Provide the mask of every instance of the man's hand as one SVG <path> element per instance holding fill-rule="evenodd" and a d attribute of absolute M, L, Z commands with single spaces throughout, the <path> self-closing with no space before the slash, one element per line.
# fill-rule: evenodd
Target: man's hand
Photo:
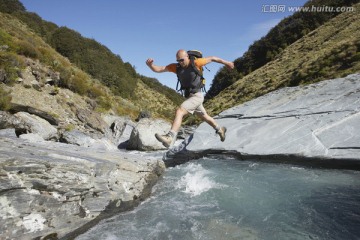
<path fill-rule="evenodd" d="M 228 62 L 226 65 L 226 67 L 230 70 L 234 69 L 234 63 L 232 62 Z"/>
<path fill-rule="evenodd" d="M 150 67 L 153 65 L 154 60 L 152 58 L 149 58 L 148 60 L 147 58 L 146 65 Z"/>
<path fill-rule="evenodd" d="M 214 56 L 209 56 L 211 57 L 205 57 L 205 58 L 207 62 L 206 64 L 210 62 L 216 62 L 224 65 L 229 69 L 231 70 L 234 69 L 234 63 L 229 61 L 227 61 L 218 57 Z"/>

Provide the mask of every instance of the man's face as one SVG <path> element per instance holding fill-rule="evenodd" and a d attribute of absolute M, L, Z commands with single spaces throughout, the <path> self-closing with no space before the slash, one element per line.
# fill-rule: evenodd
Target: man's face
<path fill-rule="evenodd" d="M 180 65 L 182 67 L 187 67 L 189 64 L 190 60 L 188 54 L 186 52 L 182 52 L 178 54 L 177 53 L 176 60 Z"/>

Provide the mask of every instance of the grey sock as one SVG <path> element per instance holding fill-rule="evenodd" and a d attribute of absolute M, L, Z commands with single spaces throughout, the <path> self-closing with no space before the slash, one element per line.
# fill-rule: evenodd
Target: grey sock
<path fill-rule="evenodd" d="M 177 132 L 176 132 L 172 130 L 170 130 L 169 133 L 173 138 L 177 136 Z"/>

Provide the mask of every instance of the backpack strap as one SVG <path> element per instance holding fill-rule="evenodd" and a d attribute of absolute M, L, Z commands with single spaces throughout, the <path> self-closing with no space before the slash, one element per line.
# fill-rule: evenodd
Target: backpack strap
<path fill-rule="evenodd" d="M 177 64 L 176 67 L 176 72 L 178 80 L 176 86 L 176 90 L 177 92 L 181 92 L 181 95 L 185 96 L 184 90 L 182 86 L 181 82 L 178 75 L 179 68 L 181 67 L 180 64 Z M 179 89 L 179 85 L 180 83 L 180 87 Z"/>
<path fill-rule="evenodd" d="M 198 75 L 201 77 L 201 81 L 202 80 L 204 79 L 203 75 L 200 71 L 195 65 L 195 60 L 193 56 L 189 56 L 191 64 L 191 65 L 193 69 L 196 73 Z"/>
<path fill-rule="evenodd" d="M 201 72 L 195 65 L 195 61 L 194 57 L 190 57 L 191 65 L 193 69 L 196 73 L 199 77 L 200 75 L 200 82 L 201 80 L 200 84 L 199 89 L 204 91 L 206 94 L 207 92 L 205 84 L 205 78 L 204 78 L 202 73 Z M 208 71 L 210 70 L 206 68 L 206 65 L 205 67 Z"/>

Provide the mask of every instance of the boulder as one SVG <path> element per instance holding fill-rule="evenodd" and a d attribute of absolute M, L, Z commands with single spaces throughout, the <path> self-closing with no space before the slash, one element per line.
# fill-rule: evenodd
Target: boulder
<path fill-rule="evenodd" d="M 35 115 L 30 114 L 26 112 L 19 112 L 13 115 L 18 118 L 21 122 L 25 123 L 24 126 L 25 124 L 26 133 L 35 133 L 39 135 L 45 140 L 57 140 L 58 138 L 57 129 L 50 124 L 50 123 L 43 119 Z"/>
<path fill-rule="evenodd" d="M 150 151 L 155 150 L 161 150 L 166 149 L 155 137 L 155 133 L 164 134 L 168 132 L 171 126 L 169 122 L 159 119 L 144 118 L 139 120 L 139 121 L 132 131 L 127 147 L 127 149 L 132 150 Z"/>
<path fill-rule="evenodd" d="M 150 112 L 145 110 L 146 111 L 141 111 L 138 116 L 135 120 L 137 122 L 144 118 L 151 118 L 151 114 Z"/>
<path fill-rule="evenodd" d="M 59 120 L 47 112 L 44 111 L 30 106 L 20 104 L 12 103 L 11 110 L 9 111 L 13 113 L 20 112 L 26 112 L 37 116 L 44 119 L 50 123 L 52 125 L 57 125 L 59 124 Z"/>
<path fill-rule="evenodd" d="M 19 138 L 24 139 L 30 142 L 39 142 L 44 141 L 44 138 L 40 135 L 36 133 L 26 133 L 28 134 L 23 134 L 19 135 Z"/>
<path fill-rule="evenodd" d="M 125 119 L 116 119 L 110 126 L 111 132 L 112 130 L 112 135 L 115 141 L 118 142 L 123 135 L 126 128 L 126 126 L 130 125 L 133 129 L 134 125 L 135 124 L 130 123 L 129 125 L 129 121 Z"/>
<path fill-rule="evenodd" d="M 168 160 L 177 156 L 199 157 L 211 153 L 233 154 L 242 159 L 267 159 L 273 161 L 279 160 L 293 162 L 299 161 L 303 163 L 332 167 L 360 168 L 360 74 L 355 74 L 342 78 L 329 80 L 305 86 L 283 88 L 225 111 L 215 118 L 220 125 L 227 127 L 226 141 L 221 142 L 218 136 L 214 134 L 213 130 L 207 123 L 202 123 L 196 130 L 191 140 L 187 144 L 177 151 L 172 151 L 167 156 Z"/>
<path fill-rule="evenodd" d="M 16 134 L 15 129 L 13 128 L 7 128 L 3 129 L 0 129 L 0 136 L 5 137 L 9 137 L 13 138 L 17 137 Z"/>
<path fill-rule="evenodd" d="M 4 129 L 13 128 L 16 135 L 17 136 L 21 135 L 22 134 L 26 134 L 30 132 L 30 129 L 29 124 L 22 119 L 15 116 L 7 112 L 1 111 L 0 112 L 0 129 Z"/>
<path fill-rule="evenodd" d="M 77 130 L 74 130 L 70 131 L 65 131 L 62 135 L 60 139 L 60 141 L 68 144 L 73 144 L 79 146 L 85 147 L 89 147 L 93 145 L 95 143 L 95 139 L 94 139 L 82 132 Z"/>
<path fill-rule="evenodd" d="M 110 138 L 114 140 L 112 141 L 116 144 L 120 144 L 124 141 L 129 140 L 130 136 L 132 130 L 136 124 L 128 117 L 108 116 L 109 117 L 104 117 L 104 121 L 108 124 L 110 132 Z"/>
<path fill-rule="evenodd" d="M 133 129 L 136 124 L 127 116 L 126 116 L 125 116 L 103 115 L 102 117 L 108 126 L 107 130 L 105 133 L 105 138 L 109 139 L 110 141 L 120 149 L 126 149 L 129 140 Z"/>
<path fill-rule="evenodd" d="M 68 144 L 71 144 L 84 147 L 101 150 L 117 150 L 117 145 L 115 145 L 108 139 L 107 138 L 95 139 L 80 131 L 76 130 L 71 130 L 73 131 L 65 131 L 60 139 L 60 141 Z"/>
<path fill-rule="evenodd" d="M 101 117 L 101 116 L 99 113 L 85 109 L 77 109 L 76 115 L 80 121 L 91 128 L 96 130 L 102 133 L 105 133 L 107 126 L 106 124 Z"/>
<path fill-rule="evenodd" d="M 121 136 L 118 141 L 118 148 L 121 149 L 126 149 L 128 145 L 131 136 L 132 130 L 133 132 L 134 127 L 133 125 L 127 124 L 124 129 Z"/>
<path fill-rule="evenodd" d="M 35 80 L 33 80 L 32 82 L 31 80 L 31 85 L 35 90 L 40 91 L 41 91 L 41 86 L 39 82 Z"/>
<path fill-rule="evenodd" d="M 36 78 L 33 73 L 32 68 L 33 67 L 28 66 L 22 71 L 21 72 L 21 78 L 23 79 L 22 84 L 27 88 L 31 88 L 33 85 L 33 83 L 38 82 Z"/>
<path fill-rule="evenodd" d="M 21 123 L 20 119 L 7 112 L 3 111 L 0 111 L 0 129 L 13 128 L 20 125 Z"/>

